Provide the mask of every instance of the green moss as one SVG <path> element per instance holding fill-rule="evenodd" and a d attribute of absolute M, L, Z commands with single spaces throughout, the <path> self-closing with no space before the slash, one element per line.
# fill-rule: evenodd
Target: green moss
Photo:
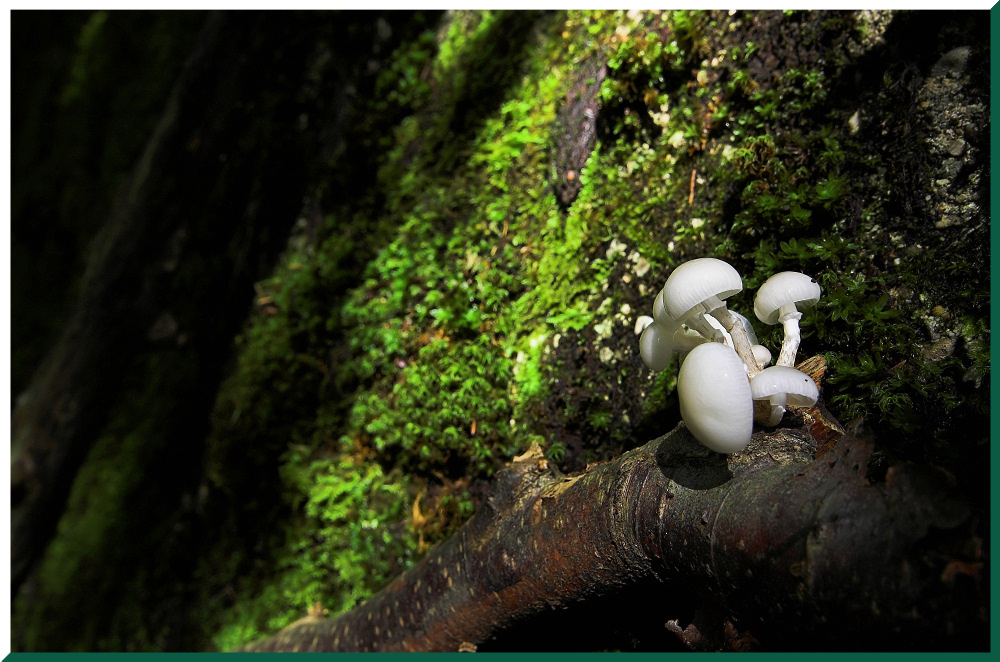
<path fill-rule="evenodd" d="M 367 199 L 333 213 L 314 251 L 291 255 L 264 291 L 276 310 L 258 315 L 241 340 L 242 359 L 219 404 L 219 438 L 263 429 L 274 432 L 249 450 L 280 464 L 281 489 L 291 514 L 285 541 L 269 550 L 279 571 L 241 582 L 238 604 L 218 642 L 225 648 L 287 623 L 317 599 L 332 611 L 349 607 L 419 555 L 422 534 L 411 508 L 426 493 L 430 507 L 451 513 L 433 535 L 443 537 L 472 512 L 469 480 L 484 480 L 504 462 L 538 440 L 552 461 L 571 467 L 608 457 L 670 429 L 678 422 L 674 367 L 655 376 L 641 366 L 633 326 L 636 315 L 647 313 L 669 270 L 688 258 L 710 255 L 728 259 L 744 276 L 747 289 L 732 304 L 746 314 L 755 288 L 777 270 L 801 270 L 819 279 L 825 299 L 804 317 L 801 356 L 822 353 L 829 359 L 828 402 L 837 417 L 863 418 L 877 429 L 881 454 L 958 461 L 978 440 L 956 440 L 957 417 L 989 412 L 983 379 L 989 372 L 988 326 L 982 308 L 949 297 L 948 309 L 962 327 L 961 351 L 930 361 L 910 320 L 926 314 L 937 302 L 916 297 L 928 260 L 893 262 L 886 247 L 899 215 L 883 193 L 890 181 L 867 173 L 890 173 L 890 157 L 849 131 L 847 120 L 856 108 L 837 105 L 843 59 L 825 57 L 818 36 L 795 66 L 762 76 L 759 46 L 732 41 L 755 23 L 753 14 L 577 12 L 544 17 L 488 13 L 452 13 L 441 30 L 416 42 L 381 84 L 411 113 L 397 124 L 378 177 L 381 203 Z M 591 57 L 608 59 L 596 145 L 579 174 L 582 187 L 568 208 L 561 208 L 552 190 L 553 128 L 574 68 Z M 765 21 L 801 22 L 803 35 L 828 31 L 821 16 L 769 13 Z M 380 535 L 361 559 L 349 547 L 372 529 Z M 780 344 L 780 329 L 757 327 L 763 342 L 775 350 Z M 362 277 L 332 297 L 350 267 L 361 263 Z M 988 292 L 985 279 L 963 281 L 972 301 Z M 224 461 L 217 463 L 218 485 L 236 487 Z M 880 86 L 862 95 L 861 103 L 882 104 Z M 942 250 L 931 264 L 947 264 L 952 254 Z M 356 232 L 359 226 L 371 227 L 371 243 Z M 498 80 L 498 89 L 484 89 L 481 80 Z M 517 27 L 516 42 L 499 44 Z M 895 442 L 897 429 L 911 436 Z"/>
<path fill-rule="evenodd" d="M 183 449 L 171 448 L 166 442 L 172 435 L 161 423 L 185 412 L 167 409 L 162 394 L 192 378 L 198 372 L 189 355 L 169 350 L 148 355 L 144 367 L 122 386 L 130 394 L 111 415 L 110 421 L 92 448 L 74 483 L 57 533 L 42 559 L 30 612 L 21 604 L 16 605 L 14 623 L 24 634 L 24 644 L 28 650 L 47 650 L 51 641 L 60 641 L 69 650 L 83 651 L 104 650 L 139 651 L 155 647 L 155 635 L 144 629 L 171 619 L 166 604 L 139 620 L 136 615 L 146 599 L 167 598 L 174 586 L 160 584 L 152 573 L 129 574 L 145 563 L 165 573 L 169 567 L 185 564 L 178 550 L 161 544 L 172 538 L 179 543 L 185 536 L 171 530 L 173 495 L 169 487 L 159 494 L 145 477 L 156 472 L 170 471 L 176 483 L 190 483 L 190 462 Z M 140 538 L 134 534 L 154 521 L 151 532 Z M 117 573 L 108 573 L 107 567 L 118 568 L 129 580 L 123 583 Z M 85 627 L 79 627 L 80 614 L 86 614 Z M 123 605 L 123 609 L 108 609 L 109 604 Z M 80 584 L 89 587 L 87 592 L 78 591 Z"/>
<path fill-rule="evenodd" d="M 450 466 L 452 472 L 490 475 L 496 466 L 495 451 L 501 448 L 503 457 L 508 457 L 510 407 L 508 389 L 512 365 L 490 342 L 487 335 L 474 340 L 455 342 L 444 340 L 435 341 L 422 348 L 407 362 L 400 358 L 397 377 L 355 401 L 349 430 L 343 441 L 370 444 L 380 456 L 400 456 L 398 462 L 406 468 L 422 473 Z"/>
<path fill-rule="evenodd" d="M 487 56 L 499 47 L 493 42 L 523 15 L 456 14 L 433 65 L 433 96 L 406 74 L 428 50 L 422 38 L 395 73 L 403 100 L 416 111 L 399 125 L 393 148 L 378 177 L 387 187 L 373 233 L 386 232 L 387 243 L 370 255 L 359 285 L 344 293 L 339 303 L 323 294 L 347 270 L 361 245 L 343 244 L 358 216 L 345 208 L 346 218 L 330 217 L 317 251 L 287 255 L 273 280 L 260 285 L 264 301 L 256 320 L 242 336 L 239 366 L 220 397 L 213 467 L 219 487 L 239 492 L 243 478 L 231 475 L 229 458 L 250 438 L 257 438 L 247 451 L 280 464 L 283 496 L 292 514 L 283 545 L 270 551 L 280 572 L 269 576 L 262 591 L 253 575 L 239 582 L 240 610 L 229 613 L 215 643 L 225 649 L 296 619 L 315 600 L 334 612 L 351 607 L 405 567 L 426 533 L 407 520 L 419 489 L 431 481 L 434 513 L 453 512 L 459 522 L 471 513 L 470 496 L 454 482 L 466 475 L 486 478 L 517 451 L 525 438 L 511 429 L 517 348 L 528 341 L 517 334 L 526 279 L 514 256 L 525 254 L 526 236 L 518 217 L 539 207 L 530 190 L 504 191 L 513 176 L 526 169 L 539 174 L 544 165 L 535 155 L 551 124 L 555 89 L 547 79 L 549 102 L 483 107 L 476 121 L 462 120 L 465 139 L 454 134 L 456 118 L 443 104 L 476 105 L 490 98 L 469 100 L 470 81 L 498 77 L 476 68 L 497 66 Z M 544 76 L 525 77 L 521 85 L 534 86 Z M 447 532 L 427 530 L 427 543 Z M 382 537 L 360 545 L 377 528 Z M 535 87 L 516 93 L 528 97 L 538 93 Z"/>
<path fill-rule="evenodd" d="M 409 500 L 408 480 L 400 474 L 386 475 L 378 464 L 345 455 L 337 461 L 314 461 L 303 467 L 294 447 L 284 459 L 282 474 L 285 481 L 301 495 L 305 519 L 289 528 L 286 548 L 282 551 L 273 578 L 260 592 L 250 586 L 240 586 L 239 590 L 257 592 L 255 599 L 241 604 L 237 618 L 230 618 L 214 637 L 219 650 L 228 650 L 286 626 L 317 603 L 334 612 L 348 609 L 380 588 L 385 578 L 396 575 L 409 565 L 416 547 L 415 535 L 402 523 Z"/>

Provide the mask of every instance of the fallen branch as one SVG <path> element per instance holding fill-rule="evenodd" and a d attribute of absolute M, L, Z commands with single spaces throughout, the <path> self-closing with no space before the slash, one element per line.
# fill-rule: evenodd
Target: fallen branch
<path fill-rule="evenodd" d="M 906 464 L 892 468 L 883 483 L 871 484 L 864 478 L 872 444 L 851 434 L 830 445 L 831 425 L 821 425 L 824 410 L 813 408 L 801 427 L 757 431 L 748 450 L 728 457 L 707 450 L 690 436 L 683 424 L 665 436 L 569 479 L 554 476 L 537 446 L 519 458 L 497 478 L 486 504 L 455 536 L 362 605 L 332 619 L 307 618 L 250 647 L 252 651 L 473 651 L 541 612 L 640 587 L 699 606 L 701 622 L 682 624 L 664 617 L 664 626 L 691 648 L 844 649 L 988 648 L 988 597 L 982 561 L 976 557 L 970 511 L 958 500 L 943 473 Z M 609 621 L 628 614 L 608 614 Z M 827 437 L 822 449 L 816 437 Z"/>

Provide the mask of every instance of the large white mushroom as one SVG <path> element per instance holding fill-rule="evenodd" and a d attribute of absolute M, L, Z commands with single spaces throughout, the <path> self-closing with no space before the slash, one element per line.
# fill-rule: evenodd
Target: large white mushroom
<path fill-rule="evenodd" d="M 709 314 L 718 320 L 731 336 L 736 352 L 746 365 L 748 374 L 752 376 L 760 371 L 742 322 L 728 310 L 724 300 L 743 290 L 742 280 L 737 271 L 726 262 L 713 258 L 698 258 L 681 264 L 669 276 L 662 291 L 662 303 L 668 315 L 679 324 L 686 324 L 711 339 L 718 333 L 705 319 L 705 314 Z"/>
<path fill-rule="evenodd" d="M 688 428 L 696 439 L 711 450 L 722 453 L 732 453 L 744 449 L 750 442 L 753 426 L 753 404 L 750 383 L 745 370 L 744 363 L 734 350 L 725 344 L 708 342 L 693 348 L 682 364 L 678 377 L 677 389 L 681 415 Z"/>

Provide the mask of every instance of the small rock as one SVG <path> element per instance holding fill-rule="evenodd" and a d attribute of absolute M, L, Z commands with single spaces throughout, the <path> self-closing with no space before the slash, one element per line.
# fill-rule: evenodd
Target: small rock
<path fill-rule="evenodd" d="M 944 54 L 933 66 L 931 70 L 931 76 L 949 76 L 956 77 L 961 74 L 964 70 L 972 49 L 968 46 L 962 46 L 953 49 Z"/>
<path fill-rule="evenodd" d="M 929 347 L 922 349 L 922 355 L 924 359 L 930 362 L 938 362 L 948 357 L 953 353 L 956 343 L 956 338 L 949 336 L 943 336 Z"/>
<path fill-rule="evenodd" d="M 966 146 L 966 142 L 960 138 L 956 138 L 950 142 L 947 146 L 947 150 L 949 154 L 956 157 L 960 156 L 964 151 Z"/>

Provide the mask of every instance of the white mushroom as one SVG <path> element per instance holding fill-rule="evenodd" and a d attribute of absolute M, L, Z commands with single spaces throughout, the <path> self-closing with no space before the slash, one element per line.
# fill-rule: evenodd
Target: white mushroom
<path fill-rule="evenodd" d="M 662 290 L 655 299 L 653 308 L 654 318 L 641 316 L 642 323 L 640 341 L 640 356 L 647 367 L 657 372 L 662 371 L 668 364 L 674 353 L 684 354 L 705 341 L 703 337 L 694 333 L 689 333 L 670 317 L 662 305 Z M 635 328 L 640 329 L 638 320 Z"/>
<path fill-rule="evenodd" d="M 758 290 L 754 304 L 755 315 L 763 322 L 770 325 L 781 323 L 784 328 L 784 337 L 776 366 L 793 366 L 800 341 L 799 321 L 802 315 L 797 307 L 812 306 L 819 300 L 821 293 L 819 284 L 807 275 L 797 272 L 781 272 L 771 276 Z"/>
<path fill-rule="evenodd" d="M 703 316 L 708 313 L 718 320 L 730 335 L 737 353 L 748 367 L 748 374 L 755 375 L 760 369 L 753 355 L 745 328 L 738 318 L 727 309 L 724 300 L 742 290 L 742 280 L 737 271 L 726 262 L 713 258 L 699 258 L 681 264 L 669 276 L 662 291 L 663 305 L 669 316 L 680 324 L 686 324 L 711 339 L 717 333 Z"/>
<path fill-rule="evenodd" d="M 634 331 L 635 335 L 640 335 L 645 329 L 648 326 L 654 322 L 654 320 L 651 316 L 641 315 L 637 317 L 634 327 Z"/>
<path fill-rule="evenodd" d="M 753 399 L 754 420 L 766 426 L 775 426 L 780 422 L 787 406 L 805 407 L 812 406 L 818 399 L 818 388 L 814 380 L 804 373 L 792 367 L 777 365 L 764 369 L 749 382 Z"/>
<path fill-rule="evenodd" d="M 663 304 L 664 291 L 661 289 L 654 300 L 653 311 L 654 319 L 662 326 L 673 331 L 675 341 L 681 352 L 687 352 L 703 342 L 710 341 L 722 342 L 724 339 L 722 335 L 716 334 L 714 329 L 710 329 L 707 335 L 698 332 L 692 329 L 686 329 L 670 316 Z"/>
<path fill-rule="evenodd" d="M 647 367 L 655 372 L 659 372 L 666 368 L 675 351 L 668 331 L 653 320 L 642 332 L 639 340 L 640 348 L 640 356 Z"/>
<path fill-rule="evenodd" d="M 700 345 L 691 350 L 681 367 L 678 377 L 677 389 L 681 415 L 688 428 L 696 439 L 711 450 L 722 453 L 732 453 L 746 448 L 751 438 L 753 426 L 753 406 L 751 390 L 743 362 L 733 349 L 723 344 L 709 342 Z"/>
<path fill-rule="evenodd" d="M 682 320 L 676 321 L 665 306 L 665 297 L 667 293 L 667 286 L 665 285 L 658 294 L 654 301 L 653 311 L 655 319 L 667 319 L 673 324 L 682 324 L 687 327 L 692 335 L 696 335 L 704 340 L 718 342 L 724 342 L 726 337 L 720 331 L 725 328 L 719 323 L 718 327 L 713 325 L 702 315 L 691 315 Z"/>
<path fill-rule="evenodd" d="M 759 366 L 763 369 L 770 365 L 772 355 L 768 348 L 760 344 L 753 344 L 751 349 Z"/>
<path fill-rule="evenodd" d="M 658 372 L 664 370 L 675 352 L 683 357 L 684 354 L 705 341 L 701 336 L 687 333 L 674 323 L 662 324 L 654 320 L 644 328 L 640 336 L 640 355 L 645 363 L 650 369 Z"/>

